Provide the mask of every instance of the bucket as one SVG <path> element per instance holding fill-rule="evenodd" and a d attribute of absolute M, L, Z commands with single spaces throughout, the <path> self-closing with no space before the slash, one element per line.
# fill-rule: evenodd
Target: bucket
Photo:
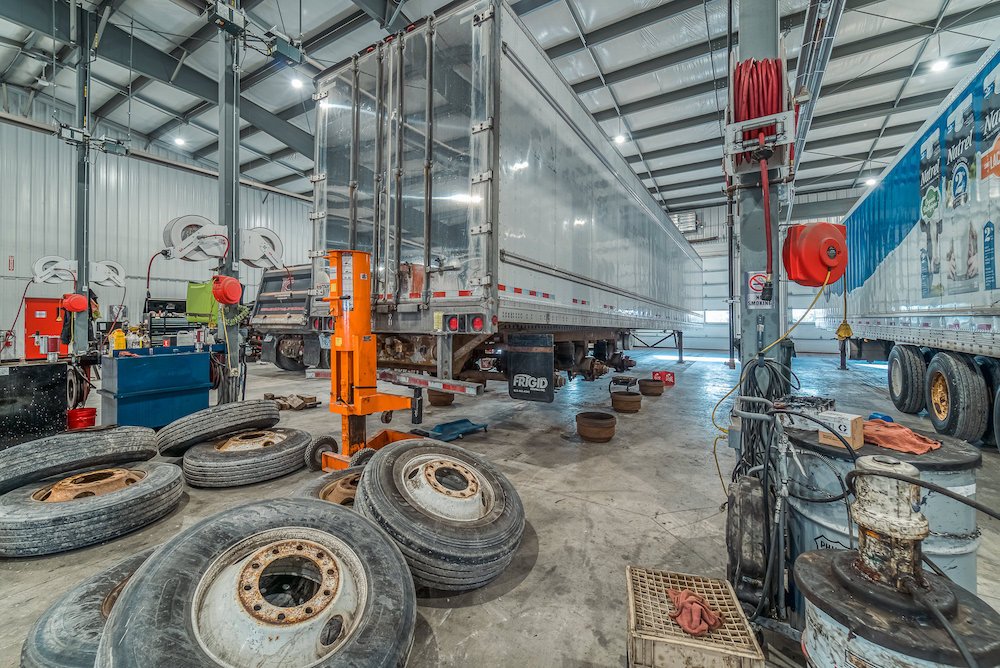
<path fill-rule="evenodd" d="M 95 426 L 96 420 L 96 408 L 92 407 L 88 408 L 78 408 L 67 410 L 67 426 L 68 430 L 77 430 Z"/>

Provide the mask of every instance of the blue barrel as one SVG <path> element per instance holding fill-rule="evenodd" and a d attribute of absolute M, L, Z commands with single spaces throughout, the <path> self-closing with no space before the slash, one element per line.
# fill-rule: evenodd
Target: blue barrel
<path fill-rule="evenodd" d="M 922 490 L 922 511 L 928 520 L 930 533 L 922 545 L 923 553 L 946 573 L 951 580 L 972 593 L 977 589 L 977 552 L 980 541 L 975 510 L 964 504 L 936 493 Z M 981 466 L 981 455 L 978 449 L 963 441 L 928 432 L 915 431 L 942 443 L 942 447 L 922 455 L 907 454 L 867 444 L 857 450 L 858 455 L 884 455 L 912 464 L 919 470 L 921 479 L 941 486 L 969 498 L 976 498 L 976 469 Z M 793 563 L 799 554 L 818 549 L 849 549 L 857 544 L 857 527 L 850 522 L 845 502 L 815 503 L 793 497 L 789 499 L 788 522 Z M 855 467 L 846 449 L 818 443 L 816 432 L 787 430 L 791 443 L 798 451 L 799 466 L 792 457 L 788 464 L 792 492 L 799 496 L 826 497 L 842 493 L 841 480 Z"/>

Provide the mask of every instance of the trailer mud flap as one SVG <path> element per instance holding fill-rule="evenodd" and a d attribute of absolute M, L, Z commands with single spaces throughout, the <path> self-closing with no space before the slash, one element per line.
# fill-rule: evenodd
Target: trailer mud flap
<path fill-rule="evenodd" d="M 274 364 L 276 359 L 277 337 L 271 334 L 266 334 L 262 340 L 261 347 L 261 353 L 260 357 L 261 361 Z"/>
<path fill-rule="evenodd" d="M 514 399 L 549 403 L 554 401 L 554 339 L 553 335 L 521 334 L 513 334 L 508 337 L 508 386 L 509 396 Z"/>

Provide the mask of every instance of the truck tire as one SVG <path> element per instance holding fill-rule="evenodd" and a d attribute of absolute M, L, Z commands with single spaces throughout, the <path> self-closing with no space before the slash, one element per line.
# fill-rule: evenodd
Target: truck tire
<path fill-rule="evenodd" d="M 361 478 L 355 503 L 360 512 L 373 520 L 395 540 L 408 563 L 415 582 L 420 586 L 449 591 L 464 591 L 482 586 L 499 576 L 509 565 L 522 537 L 525 522 L 523 506 L 511 483 L 488 462 L 475 454 L 453 445 L 428 439 L 413 439 L 392 443 L 380 449 L 368 464 Z"/>
<path fill-rule="evenodd" d="M 124 426 L 110 429 L 96 428 L 63 433 L 23 443 L 0 451 L 0 494 L 4 493 L 33 482 L 64 473 L 117 464 L 148 460 L 155 456 L 157 452 L 154 431 L 144 427 Z"/>
<path fill-rule="evenodd" d="M 229 437 L 203 442 L 188 449 L 183 458 L 183 471 L 187 483 L 192 486 L 214 488 L 239 486 L 261 482 L 283 476 L 301 469 L 304 464 L 304 451 L 310 444 L 311 438 L 308 433 L 300 430 L 283 428 L 239 432 Z"/>
<path fill-rule="evenodd" d="M 300 372 L 305 371 L 306 365 L 302 358 L 297 359 L 286 355 L 281 352 L 280 339 L 275 347 L 275 365 L 282 370 L 293 372 Z"/>
<path fill-rule="evenodd" d="M 355 503 L 356 495 L 363 467 L 352 467 L 346 469 L 332 472 L 311 480 L 297 491 L 293 496 L 300 497 L 318 499 L 353 509 Z"/>
<path fill-rule="evenodd" d="M 167 456 L 179 456 L 194 444 L 247 429 L 265 429 L 276 425 L 280 418 L 277 404 L 270 400 L 249 400 L 247 401 L 224 404 L 201 410 L 181 418 L 167 425 L 157 433 L 157 446 L 160 454 Z"/>
<path fill-rule="evenodd" d="M 304 461 L 307 468 L 311 471 L 318 471 L 322 470 L 322 453 L 326 452 L 335 453 L 339 452 L 339 446 L 336 438 L 331 435 L 326 435 L 316 439 L 304 450 Z"/>
<path fill-rule="evenodd" d="M 24 557 L 57 553 L 107 541 L 143 527 L 169 513 L 180 501 L 183 489 L 181 469 L 171 463 L 145 462 L 126 467 L 74 474 L 62 480 L 51 480 L 29 484 L 0 496 L 0 557 Z M 52 500 L 56 495 L 73 500 Z M 110 481 L 118 484 L 102 489 Z"/>
<path fill-rule="evenodd" d="M 919 347 L 915 346 L 897 344 L 892 349 L 888 358 L 888 387 L 891 400 L 897 409 L 905 413 L 916 414 L 923 410 L 925 403 L 925 393 L 927 366 Z"/>
<path fill-rule="evenodd" d="M 972 359 L 964 355 L 947 352 L 938 352 L 927 367 L 925 399 L 929 417 L 936 430 L 940 433 L 971 442 L 977 441 L 984 435 L 989 411 L 989 397 L 984 378 L 981 371 Z"/>
<path fill-rule="evenodd" d="M 369 520 L 345 508 L 316 500 L 285 498 L 251 503 L 208 517 L 170 540 L 151 556 L 121 594 L 111 612 L 98 651 L 96 668 L 139 668 L 198 667 L 267 665 L 403 667 L 412 645 L 416 614 L 415 592 L 404 559 L 394 544 Z M 367 592 L 364 598 L 350 593 Z"/>
<path fill-rule="evenodd" d="M 350 458 L 350 466 L 364 467 L 377 452 L 375 448 L 364 447 L 353 454 Z"/>
<path fill-rule="evenodd" d="M 108 615 L 113 607 L 122 588 L 140 565 L 154 552 L 154 547 L 134 555 L 100 572 L 79 584 L 59 599 L 40 616 L 30 629 L 21 651 L 21 668 L 94 668 L 99 643 Z"/>

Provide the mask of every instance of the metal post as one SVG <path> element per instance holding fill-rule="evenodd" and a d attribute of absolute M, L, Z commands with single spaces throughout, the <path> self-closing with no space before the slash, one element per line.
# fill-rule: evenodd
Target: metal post
<path fill-rule="evenodd" d="M 740 357 L 744 365 L 757 356 L 759 350 L 776 340 L 781 334 L 781 311 L 783 303 L 781 290 L 775 286 L 769 307 L 754 309 L 748 308 L 751 298 L 761 293 L 751 290 L 749 277 L 765 271 L 767 254 L 763 198 L 759 173 L 741 176 L 739 195 L 739 216 L 737 227 L 739 246 L 739 272 L 741 306 L 740 327 Z M 739 45 L 739 60 L 756 59 L 772 59 L 778 57 L 778 9 L 776 0 L 744 0 L 739 7 L 740 40 Z M 779 209 L 776 184 L 770 188 L 770 206 L 772 226 L 771 250 L 775 284 L 780 280 L 780 253 L 778 217 Z M 775 346 L 767 354 L 782 364 L 790 362 L 790 353 L 781 346 Z"/>
<path fill-rule="evenodd" d="M 352 123 L 349 186 L 349 214 L 348 249 L 357 250 L 358 208 L 357 204 L 358 190 L 358 165 L 360 158 L 360 87 L 359 64 L 357 55 L 353 58 L 352 75 Z"/>
<path fill-rule="evenodd" d="M 426 86 L 425 115 L 424 206 L 423 235 L 423 245 L 424 283 L 422 301 L 425 308 L 429 307 L 432 292 L 431 287 L 432 276 L 431 265 L 431 250 L 433 191 L 433 175 L 434 107 L 434 82 L 433 77 L 434 25 L 432 17 L 429 21 L 425 38 L 426 48 L 426 67 L 425 82 Z"/>
<path fill-rule="evenodd" d="M 77 153 L 74 248 L 77 265 L 77 293 L 89 296 L 89 228 L 91 163 L 89 157 L 89 143 L 85 134 L 89 133 L 91 60 L 90 45 L 90 15 L 73 2 L 71 6 L 71 16 L 75 18 L 78 31 L 76 35 L 79 54 L 77 68 L 75 122 L 76 127 L 84 131 L 85 135 L 76 148 Z M 85 353 L 89 346 L 90 320 L 90 307 L 74 316 L 73 337 L 73 354 Z"/>
<path fill-rule="evenodd" d="M 218 106 L 219 110 L 219 224 L 225 225 L 230 244 L 229 251 L 219 272 L 225 275 L 239 278 L 239 161 L 239 103 L 238 38 L 220 29 Z M 238 322 L 228 326 L 226 322 L 219 322 L 226 345 L 228 375 L 219 388 L 219 403 L 235 402 L 239 399 L 240 371 L 240 351 Z M 235 318 L 239 307 L 230 306 L 223 309 L 226 320 Z M 234 6 L 238 7 L 238 0 L 234 0 Z"/>

